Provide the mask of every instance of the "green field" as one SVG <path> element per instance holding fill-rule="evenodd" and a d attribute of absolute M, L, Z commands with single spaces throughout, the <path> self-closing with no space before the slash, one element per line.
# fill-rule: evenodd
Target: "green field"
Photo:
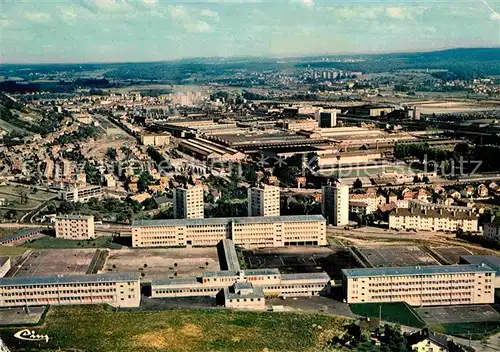
<path fill-rule="evenodd" d="M 361 316 L 374 317 L 379 317 L 381 306 L 381 314 L 382 320 L 409 326 L 423 328 L 426 324 L 420 317 L 409 305 L 403 302 L 395 302 L 393 303 L 369 303 L 351 304 L 350 307 L 352 312 Z"/>
<path fill-rule="evenodd" d="M 50 249 L 59 248 L 104 248 L 119 249 L 123 247 L 119 244 L 113 243 L 111 237 L 99 237 L 93 240 L 72 240 L 57 238 L 49 236 L 45 236 L 38 239 L 26 242 L 23 246 L 29 248 L 42 249 L 46 248 Z"/>
<path fill-rule="evenodd" d="M 452 335 L 468 339 L 479 340 L 486 339 L 490 336 L 500 332 L 500 322 L 467 322 L 463 323 L 456 323 L 440 324 L 432 325 L 431 327 L 434 331 L 445 334 Z"/>
<path fill-rule="evenodd" d="M 39 347 L 35 345 L 32 350 L 55 351 L 102 351 L 106 352 L 184 351 L 312 351 L 330 341 L 333 337 L 342 335 L 345 330 L 346 319 L 332 316 L 289 313 L 245 312 L 219 309 L 197 310 L 179 309 L 155 312 L 119 311 L 103 306 L 50 307 L 44 323 L 40 328 L 30 327 L 40 334 L 47 334 L 51 339 Z M 20 351 L 19 345 L 11 335 L 20 328 L 0 329 L 2 339 L 12 351 Z M 26 352 L 26 342 L 21 349 Z"/>

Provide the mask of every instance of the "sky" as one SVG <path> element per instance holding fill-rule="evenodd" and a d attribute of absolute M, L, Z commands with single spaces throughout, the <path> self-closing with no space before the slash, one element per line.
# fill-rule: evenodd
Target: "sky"
<path fill-rule="evenodd" d="M 0 0 L 0 63 L 55 63 L 156 61 L 195 57 L 265 56 L 282 57 L 309 55 L 369 53 L 433 50 L 458 47 L 500 47 L 500 0 L 409 0 L 405 1 L 359 0 L 342 1 L 334 0 L 220 0 L 192 1 L 154 0 Z"/>

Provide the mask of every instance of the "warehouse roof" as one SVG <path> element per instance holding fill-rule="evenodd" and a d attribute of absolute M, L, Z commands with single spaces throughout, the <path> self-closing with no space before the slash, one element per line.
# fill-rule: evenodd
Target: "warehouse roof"
<path fill-rule="evenodd" d="M 444 274 L 479 272 L 493 272 L 493 269 L 486 265 L 442 265 L 434 265 L 432 266 L 423 266 L 401 267 L 362 268 L 354 269 L 342 269 L 342 273 L 347 277 L 359 277 L 382 276 L 420 275 Z"/>

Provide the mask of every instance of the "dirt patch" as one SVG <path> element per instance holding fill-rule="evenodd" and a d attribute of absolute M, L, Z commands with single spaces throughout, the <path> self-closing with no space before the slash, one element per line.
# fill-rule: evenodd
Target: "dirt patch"
<path fill-rule="evenodd" d="M 149 349 L 154 349 L 163 350 L 166 348 L 184 350 L 189 348 L 189 344 L 185 343 L 187 338 L 191 338 L 195 339 L 201 337 L 202 331 L 200 327 L 196 325 L 187 323 L 181 329 L 175 330 L 171 328 L 148 332 L 133 336 L 133 343 L 138 347 Z"/>
<path fill-rule="evenodd" d="M 189 323 L 185 325 L 184 326 L 179 332 L 184 335 L 190 337 L 198 337 L 202 335 L 202 331 L 199 326 L 193 324 L 189 324 Z"/>
<path fill-rule="evenodd" d="M 172 329 L 168 329 L 164 330 L 144 333 L 139 335 L 134 336 L 133 341 L 134 339 L 134 344 L 140 347 L 151 349 L 162 349 L 167 347 L 167 340 L 166 335 L 172 334 Z"/>

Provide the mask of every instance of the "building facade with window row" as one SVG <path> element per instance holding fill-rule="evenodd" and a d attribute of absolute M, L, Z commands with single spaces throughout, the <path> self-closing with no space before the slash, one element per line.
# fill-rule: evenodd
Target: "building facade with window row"
<path fill-rule="evenodd" d="M 326 236 L 326 220 L 320 215 L 304 215 L 302 216 L 253 217 L 164 220 L 145 220 L 137 221 L 132 224 L 132 247 L 139 247 L 202 246 L 215 246 L 223 239 L 230 239 L 237 245 L 247 248 L 270 247 L 278 247 L 296 245 L 305 245 L 320 246 L 327 245 Z"/>
<path fill-rule="evenodd" d="M 450 265 L 446 266 L 400 267 L 349 269 L 342 269 L 343 277 L 343 286 L 346 297 L 347 303 L 371 303 L 394 302 L 405 302 L 413 306 L 455 305 L 466 304 L 489 304 L 494 303 L 495 282 L 495 271 L 486 265 Z"/>
<path fill-rule="evenodd" d="M 89 304 L 99 304 L 106 303 L 116 307 L 138 307 L 141 299 L 139 276 L 128 274 L 108 274 L 43 276 L 31 277 L 16 277 L 0 278 L 0 307 L 54 305 Z"/>

